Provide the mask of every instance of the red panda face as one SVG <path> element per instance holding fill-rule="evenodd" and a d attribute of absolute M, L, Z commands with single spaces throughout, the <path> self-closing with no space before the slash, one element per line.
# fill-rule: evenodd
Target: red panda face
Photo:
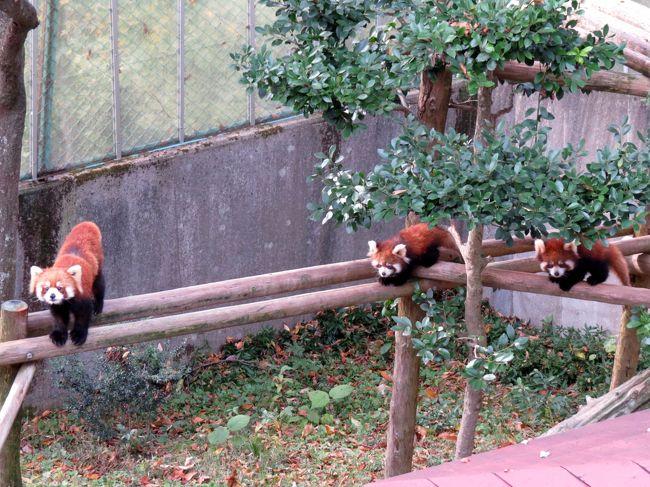
<path fill-rule="evenodd" d="M 552 239 L 545 242 L 539 239 L 535 241 L 535 248 L 538 260 L 540 260 L 540 268 L 543 272 L 547 272 L 551 278 L 562 278 L 566 273 L 575 269 L 576 264 L 578 257 L 576 247 L 574 243 L 566 243 L 558 239 Z"/>
<path fill-rule="evenodd" d="M 399 244 L 392 246 L 383 246 L 382 244 L 378 247 L 376 241 L 369 241 L 369 250 L 368 255 L 371 259 L 371 264 L 381 278 L 385 278 L 400 274 L 404 269 L 410 260 L 406 255 L 406 248 L 404 244 Z"/>
<path fill-rule="evenodd" d="M 75 296 L 77 287 L 75 279 L 70 272 L 63 269 L 56 268 L 42 269 L 36 266 L 32 266 L 31 273 L 30 291 L 42 302 L 49 305 L 61 305 L 63 301 L 71 299 Z"/>

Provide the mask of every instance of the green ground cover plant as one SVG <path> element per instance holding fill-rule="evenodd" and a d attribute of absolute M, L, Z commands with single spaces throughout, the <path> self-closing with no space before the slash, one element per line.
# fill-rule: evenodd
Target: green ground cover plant
<path fill-rule="evenodd" d="M 195 350 L 189 363 L 186 355 L 155 347 L 108 350 L 103 366 L 97 369 L 101 381 L 87 371 L 65 385 L 71 398 L 93 384 L 93 399 L 66 409 L 35 412 L 25 420 L 22 447 L 24 484 L 42 486 L 121 485 L 152 486 L 201 485 L 228 486 L 323 485 L 359 485 L 382 476 L 392 368 L 392 321 L 382 307 L 359 307 L 319 313 L 314 319 L 283 330 L 264 329 L 257 335 L 229 341 L 218 354 Z M 491 343 L 497 343 L 503 334 L 529 338 L 526 345 L 487 387 L 477 439 L 478 451 L 512 444 L 535 436 L 576 411 L 586 395 L 597 396 L 606 392 L 614 354 L 606 333 L 599 328 L 563 329 L 548 322 L 538 329 L 484 307 L 484 320 Z M 464 347 L 450 340 L 448 360 L 428 362 L 423 368 L 414 467 L 422 468 L 452 459 L 462 408 L 462 393 L 466 372 Z M 462 318 L 462 296 L 450 291 L 439 297 L 444 304 L 441 322 L 452 323 Z M 114 394 L 113 379 L 126 373 L 132 376 L 131 396 Z M 146 389 L 152 398 L 138 403 L 138 393 Z M 104 429 L 92 427 L 100 416 Z"/>

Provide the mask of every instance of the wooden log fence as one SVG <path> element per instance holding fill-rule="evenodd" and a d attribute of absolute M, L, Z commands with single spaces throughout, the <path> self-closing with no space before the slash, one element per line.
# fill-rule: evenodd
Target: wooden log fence
<path fill-rule="evenodd" d="M 7 395 L 4 404 L 0 410 L 0 449 L 2 448 L 10 433 L 15 420 L 19 413 L 22 406 L 23 401 L 26 396 L 36 369 L 36 363 L 29 363 L 21 366 Z"/>
<path fill-rule="evenodd" d="M 168 315 L 240 301 L 285 293 L 372 278 L 374 271 L 368 264 L 367 259 L 351 261 L 296 269 L 186 287 L 171 290 L 106 300 L 103 313 L 94 318 L 93 326 L 102 325 L 152 316 Z M 51 324 L 51 316 L 48 310 L 32 313 L 28 316 L 27 331 L 28 337 L 40 336 L 49 333 Z"/>
<path fill-rule="evenodd" d="M 106 301 L 107 316 L 98 321 L 105 326 L 93 326 L 85 344 L 79 348 L 69 342 L 63 347 L 55 347 L 47 336 L 34 336 L 0 343 L 0 368 L 24 363 L 0 412 L 0 441 L 6 428 L 11 427 L 34 374 L 34 363 L 44 359 L 121 345 L 126 345 L 227 328 L 253 323 L 297 316 L 325 309 L 349 306 L 411 295 L 414 289 L 415 280 L 399 287 L 386 287 L 374 282 L 209 309 L 197 309 L 313 288 L 356 281 L 373 277 L 373 271 L 366 259 L 242 278 L 179 289 Z M 493 262 L 482 273 L 483 284 L 488 287 L 624 305 L 650 305 L 650 289 L 626 287 L 604 284 L 593 287 L 580 282 L 569 293 L 562 291 L 544 276 L 500 268 Z M 428 269 L 418 268 L 415 273 L 422 288 L 464 285 L 466 278 L 464 265 L 442 261 Z M 533 240 L 525 239 L 508 248 L 503 242 L 486 240 L 483 244 L 485 254 L 496 255 L 529 251 Z M 625 254 L 650 253 L 650 236 L 615 242 Z M 30 335 L 47 332 L 50 321 L 49 312 L 37 312 L 28 317 Z M 648 255 L 632 257 L 641 271 L 647 269 Z"/>
<path fill-rule="evenodd" d="M 650 80 L 647 76 L 619 73 L 611 71 L 601 71 L 593 73 L 589 80 L 587 80 L 584 89 L 588 90 L 627 94 L 630 95 L 645 98 L 650 90 Z M 530 66 L 513 62 L 509 62 L 501 69 L 494 70 L 496 77 L 504 81 L 512 81 L 520 83 L 532 82 L 536 74 L 542 70 L 541 65 L 537 64 Z"/>
<path fill-rule="evenodd" d="M 650 236 L 644 236 L 631 239 L 626 239 L 615 241 L 609 240 L 610 245 L 616 245 L 626 257 L 634 254 L 638 254 L 630 257 L 628 263 L 632 262 L 630 269 L 631 273 L 638 275 L 647 272 L 650 268 L 650 256 L 646 255 L 650 252 Z M 526 257 L 521 258 L 488 263 L 488 267 L 493 269 L 510 270 L 514 270 L 522 272 L 540 272 L 539 262 L 536 257 Z M 532 247 L 527 250 L 533 250 Z"/>

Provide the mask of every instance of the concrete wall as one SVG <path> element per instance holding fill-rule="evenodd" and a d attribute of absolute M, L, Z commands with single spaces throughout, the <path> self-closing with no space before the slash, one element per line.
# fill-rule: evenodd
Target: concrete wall
<path fill-rule="evenodd" d="M 109 164 L 105 167 L 55 177 L 48 181 L 25 185 L 21 193 L 21 270 L 25 290 L 30 264 L 50 264 L 60 242 L 74 224 L 85 219 L 95 220 L 103 231 L 106 259 L 107 298 L 151 292 L 196 284 L 360 257 L 365 255 L 368 231 L 350 236 L 341 228 L 309 221 L 306 203 L 319 200 L 319 187 L 306 182 L 316 161 L 312 155 L 342 141 L 318 117 L 308 121 L 302 119 L 243 131 L 175 149 Z M 367 168 L 376 162 L 376 148 L 384 146 L 397 129 L 386 120 L 371 120 L 369 130 L 341 143 L 343 154 L 360 167 Z M 372 234 L 384 232 L 378 228 Z"/>
<path fill-rule="evenodd" d="M 585 148 L 592 157 L 598 148 L 608 144 L 613 144 L 613 139 L 607 128 L 611 123 L 619 124 L 626 115 L 634 130 L 629 134 L 630 140 L 635 140 L 636 130 L 644 132 L 650 125 L 650 109 L 643 100 L 637 97 L 599 92 L 594 92 L 589 95 L 579 94 L 568 94 L 560 101 L 545 102 L 544 106 L 556 116 L 549 124 L 552 128 L 548 146 L 555 148 L 562 147 L 569 143 L 577 144 L 581 138 L 585 138 Z M 582 301 L 566 298 L 558 298 L 506 291 L 491 291 L 485 292 L 495 307 L 505 314 L 514 315 L 538 324 L 547 317 L 552 317 L 554 323 L 569 326 L 581 327 L 586 324 L 598 324 L 613 332 L 617 332 L 621 310 L 620 306 Z M 536 107 L 537 97 L 515 96 L 513 111 L 505 117 L 507 124 L 522 120 L 527 109 Z M 503 106 L 507 101 L 509 88 L 504 86 L 498 89 L 497 104 Z M 610 277 L 608 282 L 617 283 L 617 277 Z"/>
<path fill-rule="evenodd" d="M 22 185 L 20 197 L 20 242 L 18 268 L 22 289 L 17 289 L 33 310 L 40 309 L 39 303 L 27 295 L 30 265 L 51 265 L 61 242 L 72 226 L 85 219 L 96 221 L 103 233 L 107 299 L 283 270 L 365 257 L 368 239 L 387 236 L 400 226 L 399 222 L 349 236 L 343 229 L 310 221 L 306 203 L 320 200 L 319 186 L 306 183 L 316 161 L 312 154 L 327 150 L 332 143 L 341 146 L 342 153 L 360 168 L 369 169 L 377 162 L 376 149 L 386 145 L 398 130 L 396 125 L 385 119 L 369 120 L 369 129 L 344 142 L 318 116 L 308 120 L 301 118 L 214 137 L 174 149 L 131 158 L 96 168 L 53 176 L 45 180 Z M 56 388 L 58 372 L 49 360 L 44 369 L 40 369 L 27 404 L 43 407 L 58 404 Z M 174 344 L 204 342 L 217 347 L 229 336 L 241 336 L 262 326 L 258 324 L 175 340 Z M 91 368 L 98 351 L 80 354 L 81 359 Z"/>

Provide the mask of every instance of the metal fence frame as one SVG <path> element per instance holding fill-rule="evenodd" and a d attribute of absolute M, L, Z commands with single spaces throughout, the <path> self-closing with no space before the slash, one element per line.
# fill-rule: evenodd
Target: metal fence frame
<path fill-rule="evenodd" d="M 31 86 L 28 122 L 29 134 L 27 143 L 29 148 L 29 174 L 22 173 L 24 178 L 36 179 L 47 172 L 43 170 L 42 155 L 47 153 L 46 145 L 50 143 L 46 128 L 47 121 L 43 119 L 41 101 L 45 105 L 49 101 L 40 99 L 43 89 L 44 81 L 37 76 L 37 62 L 40 48 L 46 48 L 39 45 L 39 31 L 31 30 L 29 45 L 31 60 L 29 64 Z M 112 132 L 114 154 L 110 154 L 101 161 L 107 161 L 119 159 L 125 155 L 123 143 L 122 106 L 120 83 L 119 0 L 105 0 L 110 24 L 112 111 Z M 177 113 L 176 141 L 170 144 L 162 142 L 158 145 L 134 152 L 142 152 L 153 149 L 159 149 L 189 142 L 185 134 L 185 84 L 185 42 L 186 38 L 185 19 L 185 0 L 177 0 L 176 37 L 177 89 L 176 97 Z M 247 0 L 247 42 L 254 47 L 256 40 L 255 30 L 256 24 L 256 0 Z M 256 124 L 257 116 L 255 93 L 247 93 L 247 116 L 240 126 L 252 126 Z M 194 136 L 190 140 L 197 140 L 207 135 L 224 131 L 215 128 Z M 44 14 L 51 13 L 48 0 L 44 5 Z M 39 7 L 39 0 L 31 0 L 35 8 Z M 87 161 L 88 165 L 100 161 Z M 72 160 L 69 167 L 74 165 Z"/>

